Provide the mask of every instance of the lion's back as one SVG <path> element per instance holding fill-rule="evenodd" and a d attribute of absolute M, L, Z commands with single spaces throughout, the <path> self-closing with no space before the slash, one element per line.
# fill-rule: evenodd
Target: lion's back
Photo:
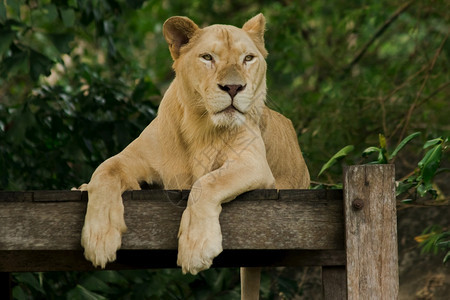
<path fill-rule="evenodd" d="M 291 121 L 283 115 L 268 108 L 265 108 L 261 121 L 261 129 L 262 135 L 266 148 L 266 153 L 268 162 L 276 181 L 276 188 L 281 189 L 291 189 L 308 188 L 310 181 L 309 173 L 298 143 L 297 136 Z"/>

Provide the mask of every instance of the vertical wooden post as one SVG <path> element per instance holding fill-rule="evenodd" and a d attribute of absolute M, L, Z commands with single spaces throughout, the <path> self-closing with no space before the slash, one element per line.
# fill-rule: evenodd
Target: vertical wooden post
<path fill-rule="evenodd" d="M 346 167 L 344 178 L 344 206 L 346 226 L 347 284 L 348 300 L 359 299 L 363 300 L 370 299 L 398 299 L 398 262 L 396 216 L 395 181 L 394 177 L 395 173 L 394 165 L 362 165 Z"/>
<path fill-rule="evenodd" d="M 346 270 L 344 266 L 322 266 L 322 278 L 323 300 L 343 300 L 347 299 L 347 291 L 346 274 Z"/>

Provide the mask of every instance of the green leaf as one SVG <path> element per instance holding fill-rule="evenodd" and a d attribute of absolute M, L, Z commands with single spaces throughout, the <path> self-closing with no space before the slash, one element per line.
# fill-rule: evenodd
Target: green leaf
<path fill-rule="evenodd" d="M 433 146 L 437 144 L 439 144 L 443 142 L 443 139 L 441 138 L 437 138 L 435 139 L 429 140 L 424 144 L 423 149 L 425 149 L 431 146 Z"/>
<path fill-rule="evenodd" d="M 379 153 L 378 157 L 378 161 L 377 159 L 376 163 L 381 164 L 386 164 L 388 163 L 388 159 L 386 151 L 385 147 L 384 149 L 383 147 Z"/>
<path fill-rule="evenodd" d="M 45 56 L 35 51 L 30 49 L 30 75 L 33 80 L 36 81 L 38 80 L 40 75 L 44 75 L 47 76 L 51 74 L 50 69 L 51 69 L 53 65 L 53 61 L 48 58 Z"/>
<path fill-rule="evenodd" d="M 450 241 L 443 241 L 441 242 L 437 242 L 436 245 L 437 246 L 441 248 L 446 248 L 444 249 L 450 248 Z"/>
<path fill-rule="evenodd" d="M 399 151 L 410 141 L 417 136 L 421 134 L 421 132 L 416 132 L 408 136 L 404 139 L 403 139 L 392 153 L 390 156 L 391 159 L 396 156 Z"/>
<path fill-rule="evenodd" d="M 29 299 L 29 295 L 24 291 L 20 285 L 17 285 L 16 287 L 15 285 L 12 291 L 13 295 L 13 299 L 20 300 L 27 300 Z"/>
<path fill-rule="evenodd" d="M 100 292 L 103 290 L 107 291 L 109 287 L 107 283 L 106 283 L 101 279 L 96 276 L 95 277 L 95 273 L 91 275 L 86 277 L 85 279 L 81 281 L 81 285 L 87 289 L 91 291 L 96 291 Z"/>
<path fill-rule="evenodd" d="M 64 25 L 67 27 L 73 27 L 75 23 L 75 11 L 72 9 L 60 9 L 60 15 Z"/>
<path fill-rule="evenodd" d="M 50 22 L 49 23 L 53 22 L 57 19 L 58 15 L 58 12 L 56 7 L 54 4 L 50 4 L 46 6 L 45 5 L 46 15 L 46 21 Z"/>
<path fill-rule="evenodd" d="M 381 149 L 385 149 L 387 148 L 387 144 L 385 136 L 383 134 L 379 134 L 379 141 L 380 147 Z"/>
<path fill-rule="evenodd" d="M 432 189 L 432 186 L 430 184 L 422 183 L 418 185 L 417 190 L 417 191 L 421 197 L 424 197 L 428 191 L 429 192 L 431 193 Z"/>
<path fill-rule="evenodd" d="M 59 52 L 64 53 L 69 53 L 72 49 L 69 45 L 70 42 L 74 40 L 74 35 L 72 34 L 49 34 L 49 37 Z"/>
<path fill-rule="evenodd" d="M 123 275 L 116 271 L 102 271 L 96 273 L 96 277 L 100 278 L 102 280 L 107 283 L 111 283 L 121 285 L 127 285 L 127 280 Z"/>
<path fill-rule="evenodd" d="M 9 49 L 10 45 L 14 39 L 15 37 L 15 32 L 14 32 L 10 30 L 0 30 L 0 57 Z"/>
<path fill-rule="evenodd" d="M 369 147 L 364 150 L 362 154 L 363 157 L 366 157 L 373 153 L 378 152 L 382 151 L 381 150 L 380 148 L 372 146 L 373 147 Z"/>
<path fill-rule="evenodd" d="M 2 23 L 6 21 L 6 8 L 4 4 L 4 1 L 0 1 L 0 22 Z"/>
<path fill-rule="evenodd" d="M 336 153 L 328 162 L 323 165 L 318 175 L 319 176 L 326 170 L 330 168 L 332 166 L 340 159 L 344 157 L 354 150 L 354 146 L 352 145 L 347 145 Z"/>
<path fill-rule="evenodd" d="M 8 7 L 13 13 L 15 18 L 20 19 L 20 1 L 14 0 L 7 0 L 6 3 Z M 3 2 L 2 0 L 1 2 Z"/>
<path fill-rule="evenodd" d="M 428 150 L 424 157 L 423 157 L 421 161 L 419 161 L 418 165 L 421 169 L 432 160 L 432 157 L 436 155 L 435 152 L 438 151 L 437 148 L 439 147 L 441 153 L 442 151 L 442 145 L 439 145 L 432 148 L 433 149 Z"/>
<path fill-rule="evenodd" d="M 426 160 L 423 164 L 422 175 L 422 180 L 426 183 L 427 183 L 431 184 L 431 180 L 435 175 L 438 168 L 439 167 L 442 154 L 442 145 L 439 145 L 434 147 L 431 151 L 432 151 L 430 156 L 429 154 L 427 161 Z"/>
<path fill-rule="evenodd" d="M 450 251 L 448 251 L 443 260 L 444 265 L 450 258 Z"/>
<path fill-rule="evenodd" d="M 78 4 L 77 0 L 68 0 L 68 4 L 69 6 L 74 8 L 78 8 Z"/>
<path fill-rule="evenodd" d="M 398 186 L 396 190 L 396 196 L 398 196 L 406 192 L 416 184 L 412 183 L 407 183 L 401 182 Z"/>
<path fill-rule="evenodd" d="M 96 293 L 94 293 L 88 290 L 84 287 L 80 285 L 77 285 L 77 286 L 68 292 L 66 300 L 101 300 L 106 299 L 106 298 Z"/>
<path fill-rule="evenodd" d="M 37 273 L 32 273 L 28 272 L 26 273 L 18 273 L 15 277 L 18 282 L 24 283 L 31 288 L 36 291 L 40 293 L 45 294 L 45 292 L 43 288 L 38 280 L 35 275 Z"/>
<path fill-rule="evenodd" d="M 28 52 L 19 50 L 11 56 L 4 59 L 0 65 L 0 76 L 6 76 L 10 78 L 18 74 L 19 73 L 26 73 L 28 65 L 29 59 Z"/>

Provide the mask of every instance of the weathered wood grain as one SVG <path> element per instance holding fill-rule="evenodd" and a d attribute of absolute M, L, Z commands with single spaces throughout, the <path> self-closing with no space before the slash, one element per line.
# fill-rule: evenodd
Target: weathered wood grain
<path fill-rule="evenodd" d="M 394 165 L 365 165 L 363 166 L 352 166 L 346 169 L 344 177 L 344 202 L 346 225 L 347 280 L 348 292 L 348 299 L 398 299 L 398 261 L 397 244 L 394 169 Z"/>
<path fill-rule="evenodd" d="M 296 264 L 291 257 L 299 257 L 291 252 L 282 252 L 287 256 L 274 255 L 273 259 L 269 260 L 265 251 L 314 250 L 338 250 L 328 258 L 323 256 L 324 252 L 307 256 L 320 266 L 320 260 L 335 264 L 341 263 L 344 246 L 344 228 L 342 191 L 278 190 L 259 190 L 243 194 L 234 201 L 224 204 L 220 219 L 222 228 L 225 253 L 232 251 L 259 250 L 268 265 Z M 0 192 L 0 272 L 7 261 L 9 270 L 14 269 L 10 261 L 27 261 L 30 269 L 35 255 L 39 255 L 39 261 L 43 262 L 61 255 L 60 269 L 68 268 L 73 263 L 83 261 L 80 237 L 87 201 L 87 193 L 76 191 L 36 191 L 32 192 Z M 177 235 L 180 218 L 185 207 L 189 191 L 176 191 L 153 190 L 149 191 L 132 191 L 124 193 L 125 218 L 128 228 L 123 237 L 122 249 L 135 251 L 139 250 L 160 251 L 170 251 L 175 251 L 177 247 Z M 248 257 L 259 257 L 253 252 L 241 260 L 221 261 L 223 255 L 216 259 L 219 265 L 225 265 L 239 261 L 240 265 L 247 260 L 249 266 L 262 264 L 258 262 Z M 83 263 L 74 264 L 75 268 L 85 268 Z M 27 265 L 20 264 L 20 270 L 24 270 Z M 167 265 L 162 258 L 160 266 Z M 148 267 L 156 262 L 149 260 Z M 173 266 L 177 260 L 171 257 Z M 303 259 L 299 263 L 309 263 Z M 16 255 L 16 259 L 12 259 L 11 255 Z M 45 264 L 37 267 L 43 269 Z M 340 253 L 337 260 L 336 253 Z"/>
<path fill-rule="evenodd" d="M 288 197 L 289 192 L 283 192 L 280 199 L 276 198 L 277 194 L 270 191 L 254 192 L 256 197 L 246 194 L 234 201 L 225 204 L 220 218 L 223 234 L 223 244 L 225 249 L 344 249 L 344 231 L 342 202 L 335 199 L 318 198 L 308 190 L 302 198 L 302 193 Z M 0 202 L 0 250 L 80 250 L 80 235 L 86 208 L 81 192 L 51 191 L 52 192 L 35 192 L 31 202 L 13 201 Z M 124 234 L 122 249 L 134 250 L 139 249 L 168 250 L 177 248 L 177 235 L 180 218 L 186 204 L 181 191 L 132 191 L 124 194 L 125 215 L 128 231 Z M 327 193 L 319 192 L 325 198 Z"/>
<path fill-rule="evenodd" d="M 327 265 L 327 266 L 322 267 L 322 280 L 323 300 L 343 300 L 347 299 L 347 291 L 346 274 L 346 270 L 344 266 L 331 266 Z"/>

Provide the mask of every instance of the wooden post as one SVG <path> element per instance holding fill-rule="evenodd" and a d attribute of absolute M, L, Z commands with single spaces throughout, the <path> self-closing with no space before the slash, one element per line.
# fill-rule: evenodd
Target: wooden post
<path fill-rule="evenodd" d="M 344 179 L 344 207 L 346 227 L 347 279 L 347 287 L 348 299 L 398 299 L 398 263 L 396 217 L 396 209 L 394 169 L 394 165 L 363 165 L 361 166 L 350 166 L 345 170 Z"/>
<path fill-rule="evenodd" d="M 322 266 L 322 278 L 323 300 L 343 300 L 347 299 L 346 273 L 345 266 Z"/>

